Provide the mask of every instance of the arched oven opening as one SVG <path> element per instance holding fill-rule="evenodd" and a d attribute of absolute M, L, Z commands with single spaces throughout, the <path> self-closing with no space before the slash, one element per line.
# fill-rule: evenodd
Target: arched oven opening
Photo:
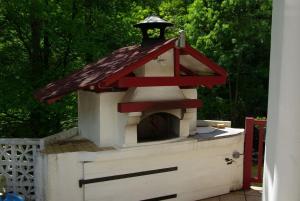
<path fill-rule="evenodd" d="M 137 129 L 137 139 L 138 143 L 144 142 L 157 141 L 170 139 L 179 137 L 180 129 L 180 119 L 172 114 L 160 112 L 161 113 L 156 113 L 148 116 L 146 117 L 138 124 Z"/>

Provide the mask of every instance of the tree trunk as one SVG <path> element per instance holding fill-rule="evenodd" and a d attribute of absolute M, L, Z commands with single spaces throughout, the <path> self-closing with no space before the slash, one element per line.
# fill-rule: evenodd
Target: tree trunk
<path fill-rule="evenodd" d="M 40 17 L 41 15 L 41 9 L 40 11 L 41 5 L 39 1 L 40 0 L 32 0 L 31 3 L 30 17 L 31 37 L 31 54 L 30 58 L 31 70 L 31 85 L 33 89 L 37 89 L 39 87 L 38 78 L 42 75 L 43 69 L 43 62 L 40 42 L 41 44 L 41 35 L 42 21 Z M 31 107 L 30 120 L 30 125 L 34 136 L 39 136 L 40 130 L 41 111 L 42 107 L 36 107 L 38 108 L 33 107 L 32 109 Z"/>
<path fill-rule="evenodd" d="M 45 27 L 44 36 L 44 41 L 43 45 L 44 43 L 43 52 L 43 58 L 44 62 L 43 62 L 45 69 L 48 69 L 49 67 L 49 59 L 51 51 L 50 46 L 49 38 L 49 34 L 47 29 L 48 21 L 46 18 L 44 21 L 44 29 Z M 45 0 L 46 7 L 48 7 L 48 0 Z M 48 11 L 48 8 L 47 9 Z"/>
<path fill-rule="evenodd" d="M 40 4 L 39 0 L 32 0 L 30 16 L 31 36 L 31 55 L 30 59 L 32 75 L 32 84 L 33 88 L 34 88 L 38 87 L 36 81 L 35 83 L 36 77 L 41 75 L 43 68 L 42 69 L 43 60 L 42 62 L 41 45 L 40 46 L 41 39 L 41 34 L 42 22 L 39 15 L 40 13 Z"/>

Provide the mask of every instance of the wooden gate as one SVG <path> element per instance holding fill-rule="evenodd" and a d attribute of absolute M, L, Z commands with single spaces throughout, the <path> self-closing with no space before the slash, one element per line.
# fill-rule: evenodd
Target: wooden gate
<path fill-rule="evenodd" d="M 266 120 L 258 120 L 251 117 L 246 117 L 245 124 L 245 134 L 244 157 L 244 169 L 243 188 L 245 189 L 249 189 L 250 187 L 251 182 L 260 183 L 262 183 L 262 179 L 264 160 L 264 147 L 266 128 Z M 255 161 L 253 160 L 254 158 L 258 160 Z M 257 170 L 255 171 L 252 170 Z"/>

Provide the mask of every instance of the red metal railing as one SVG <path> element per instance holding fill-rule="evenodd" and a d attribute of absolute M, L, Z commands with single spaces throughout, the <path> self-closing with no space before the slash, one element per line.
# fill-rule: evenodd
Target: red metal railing
<path fill-rule="evenodd" d="M 251 182 L 260 183 L 262 183 L 262 178 L 263 166 L 264 160 L 263 162 L 264 152 L 265 131 L 266 125 L 267 120 L 258 120 L 251 117 L 246 117 L 245 126 L 245 133 L 244 158 L 244 162 L 243 189 L 249 189 L 250 187 Z M 252 176 L 253 158 L 252 156 L 253 152 L 253 144 L 254 132 L 255 126 L 258 130 L 258 154 L 257 167 L 257 171 L 255 176 Z"/>

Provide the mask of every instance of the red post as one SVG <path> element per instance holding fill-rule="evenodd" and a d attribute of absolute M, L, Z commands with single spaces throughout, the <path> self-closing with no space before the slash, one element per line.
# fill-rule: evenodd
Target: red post
<path fill-rule="evenodd" d="M 245 131 L 244 150 L 244 163 L 243 182 L 243 189 L 248 189 L 250 188 L 251 178 L 252 158 L 252 155 L 253 139 L 254 121 L 254 118 L 248 117 L 246 117 L 245 124 Z"/>
<path fill-rule="evenodd" d="M 180 57 L 180 50 L 176 47 L 172 50 L 174 50 L 174 76 L 176 77 L 180 76 L 180 59 L 179 61 Z"/>
<path fill-rule="evenodd" d="M 257 176 L 257 180 L 258 182 L 262 182 L 262 171 L 263 165 L 264 149 L 263 151 L 264 147 L 264 140 L 265 128 L 262 126 L 260 126 L 259 129 L 259 137 L 258 154 L 258 163 Z"/>

